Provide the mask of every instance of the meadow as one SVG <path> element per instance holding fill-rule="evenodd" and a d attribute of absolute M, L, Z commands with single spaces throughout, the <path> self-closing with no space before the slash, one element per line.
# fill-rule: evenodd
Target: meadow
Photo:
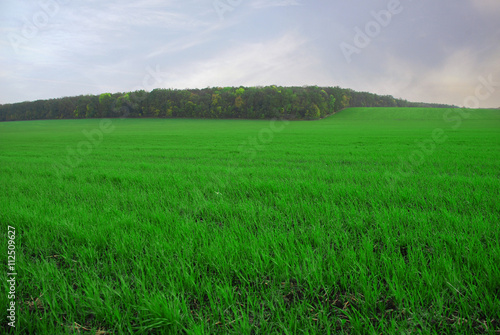
<path fill-rule="evenodd" d="M 23 334 L 299 334 L 409 334 L 500 333 L 500 111 L 403 108 L 349 108 L 320 121 L 218 120 L 173 119 L 51 120 L 0 123 L 0 223 L 4 232 L 0 260 L 7 265 L 7 225 L 16 228 L 16 333 Z M 15 333 L 7 324 L 7 294 L 0 295 L 2 331 Z M 2 274 L 3 292 L 8 292 L 5 270 Z"/>

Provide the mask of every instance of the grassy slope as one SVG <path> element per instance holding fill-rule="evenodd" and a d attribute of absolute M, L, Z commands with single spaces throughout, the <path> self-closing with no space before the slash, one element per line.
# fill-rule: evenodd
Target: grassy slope
<path fill-rule="evenodd" d="M 442 330 L 482 331 L 500 328 L 498 306 L 500 299 L 500 201 L 500 112 L 476 110 L 460 123 L 443 121 L 445 110 L 352 108 L 317 122 L 292 122 L 279 131 L 266 121 L 216 120 L 113 120 L 114 132 L 104 135 L 101 143 L 75 167 L 57 174 L 52 165 L 66 162 L 66 147 L 75 148 L 85 138 L 80 131 L 98 128 L 99 119 L 0 123 L 0 223 L 17 227 L 17 254 L 19 325 L 25 332 L 58 333 L 76 322 L 88 329 L 100 328 L 117 333 L 146 330 L 249 333 L 346 331 L 355 332 L 422 329 L 426 332 Z M 441 128 L 448 140 L 426 150 L 418 164 L 406 163 L 419 148 L 415 141 L 429 141 L 435 128 Z M 246 143 L 260 135 L 268 143 L 257 146 Z M 0 297 L 0 306 L 7 306 L 6 295 Z"/>

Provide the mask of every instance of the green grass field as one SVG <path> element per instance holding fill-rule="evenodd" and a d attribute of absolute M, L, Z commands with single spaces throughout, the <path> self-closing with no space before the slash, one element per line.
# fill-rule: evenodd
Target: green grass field
<path fill-rule="evenodd" d="M 178 334 L 395 334 L 500 333 L 500 110 L 474 110 L 351 108 L 319 121 L 278 121 L 159 119 L 70 120 L 0 123 L 0 220 L 4 234 L 0 259 L 7 268 L 7 225 L 16 228 L 16 332 L 26 334 Z M 7 325 L 8 287 L 4 270 L 0 300 L 3 330 L 12 330 Z"/>

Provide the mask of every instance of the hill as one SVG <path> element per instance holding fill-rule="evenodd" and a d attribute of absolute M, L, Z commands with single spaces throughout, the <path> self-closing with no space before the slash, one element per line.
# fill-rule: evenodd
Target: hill
<path fill-rule="evenodd" d="M 286 87 L 269 86 L 265 87 L 226 87 L 185 90 L 165 89 L 156 89 L 150 92 L 140 91 L 125 93 L 104 93 L 100 95 L 85 95 L 73 97 L 0 105 L 0 121 L 47 119 L 124 118 L 175 118 L 246 119 L 268 119 L 275 118 L 295 120 L 306 119 L 319 119 L 348 107 L 454 107 L 446 105 L 409 102 L 389 96 L 382 96 L 366 92 L 359 92 L 338 87 Z"/>

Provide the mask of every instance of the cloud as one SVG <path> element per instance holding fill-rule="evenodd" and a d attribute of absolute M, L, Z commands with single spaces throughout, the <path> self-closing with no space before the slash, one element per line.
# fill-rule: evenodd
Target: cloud
<path fill-rule="evenodd" d="M 500 14 L 500 1 L 496 0 L 470 0 L 473 6 L 479 11 L 484 14 L 493 15 L 498 15 L 499 12 Z"/>
<path fill-rule="evenodd" d="M 300 1 L 296 0 L 276 0 L 272 1 L 266 0 L 255 0 L 250 3 L 252 7 L 257 9 L 261 9 L 273 7 L 299 6 L 302 5 Z"/>
<path fill-rule="evenodd" d="M 355 26 L 363 27 L 373 18 L 369 12 L 384 9 L 388 1 L 378 0 L 368 4 L 359 0 L 336 2 L 289 0 L 263 0 L 241 1 L 220 20 L 211 0 L 113 0 L 59 1 L 61 7 L 38 32 L 24 43 L 17 54 L 9 43 L 8 35 L 12 33 L 21 34 L 24 25 L 42 10 L 39 0 L 7 1 L 0 6 L 0 60 L 1 64 L 0 103 L 91 93 L 128 91 L 151 81 L 147 80 L 150 69 L 160 68 L 164 76 L 157 86 L 179 88 L 217 86 L 264 85 L 268 84 L 341 86 L 414 100 L 462 104 L 464 97 L 474 93 L 478 77 L 492 75 L 500 82 L 500 49 L 499 0 L 469 0 L 434 2 L 428 0 L 404 2 L 405 10 L 393 19 L 390 25 L 381 29 L 381 33 L 348 64 L 339 48 L 341 42 L 353 42 Z M 498 96 L 484 103 L 497 107 L 500 103 Z"/>
<path fill-rule="evenodd" d="M 403 96 L 412 101 L 432 102 L 454 104 L 462 106 L 468 96 L 475 95 L 477 86 L 481 84 L 480 78 L 487 78 L 491 75 L 495 82 L 500 82 L 500 66 L 498 62 L 500 51 L 485 57 L 472 48 L 465 48 L 451 53 L 440 66 L 429 67 L 422 64 L 418 65 L 401 58 L 389 57 L 385 65 L 385 75 L 380 78 L 380 86 L 384 87 L 383 93 L 392 94 L 397 97 Z M 482 107 L 500 106 L 500 95 L 497 94 L 482 102 Z M 372 82 L 371 91 L 377 91 L 378 83 Z"/>
<path fill-rule="evenodd" d="M 274 84 L 291 85 L 298 85 L 308 82 L 312 84 L 316 82 L 314 77 L 320 69 L 321 64 L 312 51 L 307 48 L 308 40 L 296 33 L 287 33 L 280 37 L 257 43 L 240 43 L 215 56 L 183 65 L 183 70 L 172 70 L 170 78 L 167 82 L 168 86 L 185 88 L 192 87 L 223 86 L 258 85 Z"/>

